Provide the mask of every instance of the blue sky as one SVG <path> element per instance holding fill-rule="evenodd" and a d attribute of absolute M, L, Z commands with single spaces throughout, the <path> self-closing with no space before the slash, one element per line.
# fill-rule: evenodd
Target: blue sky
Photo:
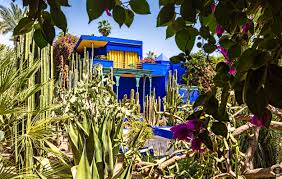
<path fill-rule="evenodd" d="M 95 20 L 88 24 L 88 18 L 86 10 L 86 0 L 68 0 L 72 7 L 64 8 L 63 10 L 67 16 L 68 24 L 68 29 L 70 33 L 79 36 L 83 34 L 88 35 L 92 34 L 100 36 L 100 35 L 97 29 L 98 25 L 98 21 L 103 20 L 109 20 L 113 28 L 112 29 L 111 37 L 125 38 L 139 40 L 143 41 L 143 49 L 144 56 L 148 51 L 152 51 L 159 55 L 162 53 L 169 57 L 176 55 L 180 52 L 176 45 L 173 37 L 166 40 L 165 37 L 166 28 L 156 28 L 156 18 L 158 14 L 159 10 L 158 0 L 148 0 L 151 10 L 151 15 L 136 15 L 133 23 L 130 28 L 123 26 L 120 28 L 118 24 L 110 17 L 104 14 L 99 19 Z M 0 43 L 3 43 L 11 45 L 12 44 L 9 40 L 11 34 L 9 34 L 4 36 L 0 34 Z M 0 0 L 0 4 L 5 6 L 9 6 L 10 0 Z M 21 5 L 21 0 L 16 0 L 17 3 Z"/>

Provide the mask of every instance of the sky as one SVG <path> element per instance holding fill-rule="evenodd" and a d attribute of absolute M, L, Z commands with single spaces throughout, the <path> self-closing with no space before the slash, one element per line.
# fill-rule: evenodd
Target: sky
<path fill-rule="evenodd" d="M 82 35 L 89 35 L 93 34 L 100 37 L 98 30 L 98 22 L 101 20 L 108 20 L 112 26 L 112 30 L 109 36 L 112 37 L 123 38 L 128 39 L 139 40 L 143 41 L 143 55 L 145 55 L 148 51 L 152 51 L 159 55 L 162 53 L 168 57 L 179 54 L 181 52 L 177 47 L 173 37 L 166 40 L 166 28 L 162 27 L 156 28 L 156 18 L 159 11 L 159 7 L 158 0 L 146 0 L 150 3 L 151 15 L 135 15 L 134 21 L 130 28 L 127 28 L 125 25 L 120 28 L 118 24 L 110 17 L 105 14 L 103 14 L 100 18 L 93 21 L 89 24 L 88 16 L 86 10 L 86 0 L 69 0 L 70 7 L 63 8 L 68 22 L 68 29 L 69 33 L 79 36 Z M 11 33 L 5 35 L 0 35 L 0 42 L 5 44 L 12 45 L 12 41 L 9 41 L 11 34 Z M 0 4 L 5 6 L 9 6 L 10 0 L 0 0 Z M 16 0 L 16 4 L 17 2 L 22 7 L 22 0 Z M 57 35 L 59 32 L 57 29 Z"/>

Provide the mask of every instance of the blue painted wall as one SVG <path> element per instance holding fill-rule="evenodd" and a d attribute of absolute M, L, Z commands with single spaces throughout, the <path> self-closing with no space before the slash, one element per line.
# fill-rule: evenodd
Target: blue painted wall
<path fill-rule="evenodd" d="M 119 94 L 118 96 L 119 100 L 122 100 L 125 94 L 126 94 L 129 100 L 130 96 L 131 89 L 134 89 L 136 93 L 136 79 L 132 77 L 120 77 L 119 84 Z M 156 95 L 157 98 L 159 95 L 162 100 L 165 95 L 166 95 L 166 91 L 164 83 L 165 83 L 165 77 L 155 77 L 153 78 L 152 79 L 152 90 L 155 89 Z M 145 79 L 141 78 L 139 84 L 139 97 L 141 108 L 142 112 L 143 110 L 143 86 L 144 80 Z M 149 78 L 146 78 L 145 91 L 145 96 L 150 94 L 149 93 L 150 87 Z M 116 92 L 116 85 L 114 85 L 114 92 Z"/>

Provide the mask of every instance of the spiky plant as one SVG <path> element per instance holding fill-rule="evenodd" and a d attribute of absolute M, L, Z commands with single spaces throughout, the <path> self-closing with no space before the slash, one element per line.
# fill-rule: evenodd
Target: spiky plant
<path fill-rule="evenodd" d="M 0 6 L 0 32 L 1 34 L 5 34 L 14 30 L 14 29 L 20 20 L 22 18 L 23 18 L 26 11 L 21 9 L 17 4 L 11 3 L 10 4 L 10 8 L 5 7 L 1 5 Z M 13 37 L 13 40 L 15 44 L 16 37 Z"/>
<path fill-rule="evenodd" d="M 102 20 L 104 21 L 100 21 L 99 24 L 98 29 L 100 33 L 104 36 L 108 36 L 111 32 L 112 27 L 111 27 L 110 23 L 106 20 Z"/>
<path fill-rule="evenodd" d="M 71 149 L 73 154 L 74 164 L 72 171 L 77 171 L 73 175 L 75 179 L 86 178 L 111 178 L 115 175 L 119 176 L 124 169 L 122 167 L 118 174 L 114 173 L 114 169 L 118 159 L 119 150 L 123 142 L 123 134 L 124 118 L 133 118 L 134 110 L 129 109 L 130 103 L 119 103 L 111 87 L 113 83 L 111 77 L 103 77 L 103 71 L 101 66 L 96 66 L 93 74 L 93 78 L 89 78 L 85 73 L 82 75 L 84 79 L 78 82 L 77 87 L 70 91 L 65 91 L 62 96 L 63 100 L 64 108 L 63 112 L 70 117 L 69 125 L 66 125 L 66 131 L 67 131 Z"/>

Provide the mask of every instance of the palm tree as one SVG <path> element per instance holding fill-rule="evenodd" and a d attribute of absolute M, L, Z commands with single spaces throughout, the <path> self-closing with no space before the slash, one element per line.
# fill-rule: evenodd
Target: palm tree
<path fill-rule="evenodd" d="M 104 36 L 108 36 L 111 32 L 111 28 L 112 28 L 110 24 L 107 20 L 102 20 L 104 21 L 100 21 L 99 24 L 98 29 L 100 33 Z"/>
<path fill-rule="evenodd" d="M 13 30 L 16 26 L 20 20 L 22 18 L 23 18 L 26 11 L 21 9 L 17 4 L 11 3 L 10 4 L 10 8 L 5 7 L 1 5 L 0 6 L 0 34 L 5 34 L 9 32 L 13 31 Z M 13 37 L 12 39 L 14 42 L 15 44 L 16 37 Z"/>
<path fill-rule="evenodd" d="M 148 58 L 155 59 L 156 58 L 156 54 L 154 52 L 150 51 L 148 51 L 147 55 L 146 53 L 147 57 Z"/>

